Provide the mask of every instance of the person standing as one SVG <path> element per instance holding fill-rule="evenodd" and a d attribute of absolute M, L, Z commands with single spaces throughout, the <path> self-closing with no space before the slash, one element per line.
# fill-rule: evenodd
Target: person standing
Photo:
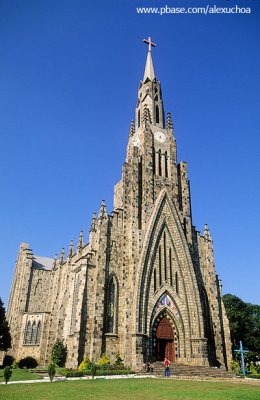
<path fill-rule="evenodd" d="M 165 372 L 165 377 L 169 377 L 170 375 L 170 369 L 169 365 L 170 367 L 170 362 L 166 356 L 164 360 Z"/>

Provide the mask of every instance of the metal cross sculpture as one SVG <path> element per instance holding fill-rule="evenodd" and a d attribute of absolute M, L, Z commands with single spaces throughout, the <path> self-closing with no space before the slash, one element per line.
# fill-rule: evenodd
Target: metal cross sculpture
<path fill-rule="evenodd" d="M 235 350 L 233 351 L 240 353 L 241 355 L 241 357 L 242 371 L 245 378 L 246 375 L 245 363 L 244 358 L 244 353 L 247 353 L 248 351 L 249 350 L 244 350 L 243 348 L 242 341 L 238 342 L 240 343 L 240 348 L 239 350 Z"/>
<path fill-rule="evenodd" d="M 151 37 L 148 37 L 148 39 L 143 39 L 143 42 L 147 44 L 148 44 L 148 51 L 151 52 L 151 47 L 155 47 L 157 45 L 151 41 Z"/>

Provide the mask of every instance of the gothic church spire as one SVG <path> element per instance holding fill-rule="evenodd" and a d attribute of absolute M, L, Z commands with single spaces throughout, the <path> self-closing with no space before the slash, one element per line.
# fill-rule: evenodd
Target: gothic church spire
<path fill-rule="evenodd" d="M 151 82 L 152 81 L 155 79 L 155 75 L 154 68 L 153 64 L 151 51 L 151 47 L 155 47 L 156 45 L 152 42 L 150 37 L 148 37 L 148 40 L 146 39 L 143 40 L 143 42 L 148 44 L 148 52 L 146 62 L 145 70 L 143 80 L 144 83 L 148 78 Z"/>

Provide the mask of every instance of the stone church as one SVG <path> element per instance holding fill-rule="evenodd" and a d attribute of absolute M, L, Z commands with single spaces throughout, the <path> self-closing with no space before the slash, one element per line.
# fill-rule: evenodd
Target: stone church
<path fill-rule="evenodd" d="M 122 178 L 114 187 L 114 210 L 109 214 L 103 200 L 97 215 L 93 214 L 87 244 L 81 231 L 76 247 L 71 240 L 67 255 L 63 248 L 60 257 L 52 259 L 34 254 L 27 243 L 21 243 L 12 285 L 7 314 L 12 336 L 12 348 L 10 353 L 17 359 L 30 355 L 36 358 L 42 366 L 50 361 L 51 349 L 57 338 L 62 339 L 68 348 L 67 367 L 76 368 L 86 355 L 97 361 L 103 352 L 113 361 L 118 352 L 124 360 L 125 364 L 137 369 L 145 362 L 162 361 L 166 355 L 171 362 L 189 365 L 214 365 L 226 367 L 231 359 L 231 346 L 228 319 L 222 302 L 221 281 L 216 274 L 215 269 L 212 238 L 207 224 L 202 234 L 193 226 L 187 163 L 177 161 L 173 123 L 170 112 L 165 116 L 161 85 L 155 74 L 151 50 L 154 45 L 148 37 L 148 51 L 143 79 L 139 83 L 135 117 L 130 126 L 125 162 L 122 167 Z"/>

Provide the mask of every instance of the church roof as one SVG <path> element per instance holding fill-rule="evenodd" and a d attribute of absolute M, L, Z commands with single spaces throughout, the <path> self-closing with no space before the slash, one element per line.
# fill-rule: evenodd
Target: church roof
<path fill-rule="evenodd" d="M 40 269 L 51 270 L 53 262 L 53 259 L 51 258 L 40 256 L 35 256 L 37 255 L 33 256 L 32 266 L 37 269 Z"/>

